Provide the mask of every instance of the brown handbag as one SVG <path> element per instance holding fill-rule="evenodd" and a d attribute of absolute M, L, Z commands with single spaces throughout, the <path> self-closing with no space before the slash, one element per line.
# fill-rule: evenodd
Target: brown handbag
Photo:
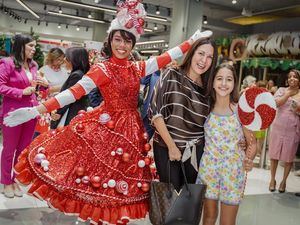
<path fill-rule="evenodd" d="M 199 225 L 201 217 L 202 210 L 204 197 L 206 189 L 206 185 L 200 184 L 188 184 L 187 181 L 184 168 L 181 161 L 181 168 L 183 172 L 184 180 L 184 184 L 181 190 L 178 193 L 170 182 L 170 165 L 168 165 L 169 171 L 169 183 L 159 182 L 152 182 L 150 192 L 150 210 L 149 214 L 151 223 L 154 225 Z"/>

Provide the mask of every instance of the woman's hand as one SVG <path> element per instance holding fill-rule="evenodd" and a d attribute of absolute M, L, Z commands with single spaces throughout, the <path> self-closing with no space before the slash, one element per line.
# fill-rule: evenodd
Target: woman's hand
<path fill-rule="evenodd" d="M 38 75 L 37 77 L 36 84 L 39 85 L 43 86 L 44 87 L 48 87 L 49 85 L 48 81 L 44 78 Z"/>
<path fill-rule="evenodd" d="M 23 95 L 27 96 L 33 94 L 35 91 L 35 87 L 29 86 L 30 87 L 25 87 L 27 88 L 23 89 Z"/>
<path fill-rule="evenodd" d="M 56 121 L 60 119 L 61 117 L 61 115 L 56 113 L 51 113 L 51 117 L 53 121 Z"/>
<path fill-rule="evenodd" d="M 246 151 L 247 147 L 247 143 L 245 139 L 243 139 L 238 142 L 238 146 L 244 151 Z"/>
<path fill-rule="evenodd" d="M 253 161 L 247 157 L 246 157 L 243 162 L 243 166 L 245 171 L 248 172 L 250 172 L 253 168 Z"/>
<path fill-rule="evenodd" d="M 168 149 L 169 157 L 170 161 L 180 161 L 182 156 L 181 152 L 180 151 L 175 144 L 174 146 L 170 147 L 168 147 Z"/>

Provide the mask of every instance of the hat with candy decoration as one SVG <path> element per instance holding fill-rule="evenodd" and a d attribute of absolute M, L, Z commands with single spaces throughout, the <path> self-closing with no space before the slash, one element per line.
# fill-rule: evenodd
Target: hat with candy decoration
<path fill-rule="evenodd" d="M 144 19 L 146 16 L 146 12 L 141 1 L 142 0 L 129 0 L 121 1 L 119 0 L 117 4 L 118 10 L 117 8 L 117 13 L 116 18 L 112 21 L 110 26 L 107 32 L 109 33 L 114 30 L 123 30 L 127 31 L 131 33 L 135 36 L 137 40 L 141 37 L 139 36 L 144 33 L 143 24 L 144 26 Z"/>
<path fill-rule="evenodd" d="M 272 123 L 276 115 L 276 103 L 273 96 L 266 89 L 257 87 L 253 87 L 246 90 L 242 95 L 239 100 L 238 105 L 238 115 L 241 123 L 248 129 L 253 131 L 257 131 L 265 129 L 269 127 Z"/>

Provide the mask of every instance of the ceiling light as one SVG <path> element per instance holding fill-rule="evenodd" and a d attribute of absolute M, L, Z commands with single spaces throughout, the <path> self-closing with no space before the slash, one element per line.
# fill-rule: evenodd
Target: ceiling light
<path fill-rule="evenodd" d="M 90 28 L 86 27 L 86 32 L 88 32 L 88 29 Z"/>
<path fill-rule="evenodd" d="M 46 12 L 47 8 L 47 5 L 45 3 L 44 5 L 44 9 Z"/>
<path fill-rule="evenodd" d="M 208 23 L 207 18 L 207 16 L 203 15 L 203 24 L 207 24 Z"/>
<path fill-rule="evenodd" d="M 159 6 L 156 6 L 156 15 L 160 15 L 160 13 Z"/>
<path fill-rule="evenodd" d="M 237 2 L 237 0 L 232 0 L 232 4 L 236 4 Z"/>
<path fill-rule="evenodd" d="M 151 53 L 149 54 L 155 53 L 159 53 L 159 50 L 142 50 L 141 53 Z"/>
<path fill-rule="evenodd" d="M 99 2 L 99 0 L 94 0 L 94 1 L 97 5 Z"/>
<path fill-rule="evenodd" d="M 38 15 L 29 7 L 21 0 L 15 0 L 21 5 L 34 16 L 39 19 L 41 17 Z"/>
<path fill-rule="evenodd" d="M 48 10 L 48 14 L 53 15 L 55 15 L 68 18 L 72 18 L 76 19 L 81 20 L 89 21 L 97 23 L 103 23 L 101 24 L 105 23 L 105 21 L 93 19 L 84 17 L 77 16 L 63 13 L 61 14 L 57 12 L 49 11 Z"/>
<path fill-rule="evenodd" d="M 68 29 L 68 24 L 66 24 L 66 29 Z"/>
<path fill-rule="evenodd" d="M 58 24 L 58 28 L 61 29 L 61 24 Z"/>
<path fill-rule="evenodd" d="M 24 22 L 25 25 L 27 23 L 27 19 L 25 19 Z"/>
<path fill-rule="evenodd" d="M 73 5 L 74 6 L 78 6 L 86 8 L 100 10 L 109 12 L 114 13 L 116 13 L 117 10 L 108 8 L 101 7 L 87 4 L 84 4 L 72 1 L 58 0 L 51 0 L 53 1 L 65 4 Z"/>
<path fill-rule="evenodd" d="M 80 31 L 80 27 L 78 25 L 76 29 L 78 31 Z"/>
<path fill-rule="evenodd" d="M 46 26 L 48 26 L 48 20 L 46 23 Z"/>
<path fill-rule="evenodd" d="M 90 12 L 89 11 L 88 18 L 92 18 L 92 16 Z"/>
<path fill-rule="evenodd" d="M 137 45 L 152 44 L 157 43 L 163 43 L 166 41 L 164 40 L 156 40 L 152 41 L 149 41 L 139 42 L 135 44 Z"/>
<path fill-rule="evenodd" d="M 245 16 L 246 17 L 251 17 L 252 16 L 252 12 L 249 10 L 245 8 L 244 7 L 241 13 L 241 15 Z"/>
<path fill-rule="evenodd" d="M 149 32 L 153 32 L 153 30 L 148 28 L 144 28 L 144 31 Z"/>
<path fill-rule="evenodd" d="M 110 8 L 106 8 L 92 5 L 80 3 L 72 1 L 58 0 L 51 0 L 53 1 L 65 4 L 67 4 L 75 6 L 97 10 L 104 11 L 112 13 L 116 13 L 117 11 L 117 10 Z M 165 22 L 169 21 L 165 18 L 152 16 L 146 16 L 146 19 L 155 20 Z"/>
<path fill-rule="evenodd" d="M 57 12 L 62 13 L 62 9 L 60 5 L 59 10 L 59 11 Z"/>
<path fill-rule="evenodd" d="M 154 27 L 153 29 L 155 30 L 158 30 L 157 24 L 155 22 Z"/>

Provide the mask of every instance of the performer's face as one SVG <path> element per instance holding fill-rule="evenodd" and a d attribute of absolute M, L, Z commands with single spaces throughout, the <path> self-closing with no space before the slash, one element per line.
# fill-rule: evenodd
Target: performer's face
<path fill-rule="evenodd" d="M 205 73 L 210 67 L 211 66 L 214 52 L 213 46 L 210 44 L 203 44 L 198 47 L 194 53 L 189 71 L 189 74 L 192 75 L 192 74 L 197 75 L 201 75 Z"/>
<path fill-rule="evenodd" d="M 117 58 L 122 59 L 128 58 L 132 49 L 133 44 L 131 40 L 129 39 L 127 39 L 127 40 L 122 37 L 119 31 L 117 31 L 113 36 L 111 43 L 111 46 L 112 52 Z"/>

